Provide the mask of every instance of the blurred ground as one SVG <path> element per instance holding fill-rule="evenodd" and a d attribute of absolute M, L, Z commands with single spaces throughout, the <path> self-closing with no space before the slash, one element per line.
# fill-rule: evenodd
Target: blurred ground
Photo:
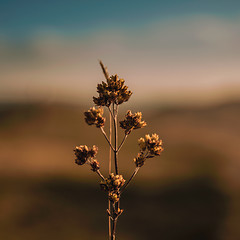
<path fill-rule="evenodd" d="M 240 127 L 240 102 L 232 102 L 212 106 L 186 107 L 161 107 L 156 105 L 132 110 L 137 111 L 142 110 L 144 118 L 150 126 L 132 132 L 120 153 L 120 169 L 125 178 L 129 177 L 134 168 L 133 158 L 138 152 L 137 139 L 147 133 L 158 133 L 164 141 L 165 151 L 161 157 L 152 159 L 144 166 L 124 196 L 121 204 L 125 211 L 119 220 L 118 231 L 118 239 L 133 239 L 196 240 L 200 239 L 209 240 L 219 239 L 234 240 L 240 239 L 239 223 L 240 219 L 240 177 L 239 173 L 240 165 L 239 159 Z M 105 195 L 99 189 L 98 183 L 99 179 L 85 166 L 80 167 L 74 164 L 73 148 L 78 144 L 97 145 L 100 149 L 98 157 L 102 167 L 102 172 L 106 174 L 108 148 L 100 131 L 84 123 L 83 113 L 88 107 L 68 105 L 52 104 L 0 104 L 0 180 L 1 184 L 0 193 L 0 239 L 13 240 L 56 239 L 60 240 L 91 239 L 106 239 L 107 228 L 106 205 Z M 119 115 L 122 119 L 126 109 Z"/>

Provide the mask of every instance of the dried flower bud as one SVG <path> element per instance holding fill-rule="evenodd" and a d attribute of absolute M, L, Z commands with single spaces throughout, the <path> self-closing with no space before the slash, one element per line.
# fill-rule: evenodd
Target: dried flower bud
<path fill-rule="evenodd" d="M 76 164 L 81 165 L 82 165 L 90 158 L 92 158 L 96 156 L 98 149 L 95 145 L 91 148 L 89 148 L 85 145 L 79 145 L 81 146 L 76 146 L 76 149 L 75 147 L 74 151 L 76 158 L 75 160 Z"/>
<path fill-rule="evenodd" d="M 115 203 L 119 201 L 119 197 L 117 193 L 111 192 L 109 194 L 109 199 L 110 201 Z"/>
<path fill-rule="evenodd" d="M 126 115 L 124 120 L 122 121 L 120 121 L 120 127 L 124 129 L 125 129 L 125 134 L 130 134 L 130 133 L 133 129 L 137 129 L 145 127 L 147 125 L 146 122 L 142 120 L 142 113 L 140 112 L 138 112 L 134 114 L 129 110 Z"/>
<path fill-rule="evenodd" d="M 99 127 L 103 127 L 106 119 L 102 116 L 103 114 L 103 110 L 102 108 L 98 108 L 93 107 L 92 109 L 91 107 L 88 111 L 84 112 L 85 118 L 86 123 L 89 125 L 96 125 L 96 127 L 101 128 Z"/>
<path fill-rule="evenodd" d="M 74 150 L 76 157 L 75 161 L 77 163 L 75 164 L 82 165 L 87 161 L 88 157 L 88 148 L 85 144 L 84 146 L 82 145 L 80 146 L 76 146 L 76 148 Z"/>
<path fill-rule="evenodd" d="M 102 190 L 107 191 L 116 191 L 118 190 L 124 185 L 125 181 L 122 176 L 123 175 L 115 175 L 112 173 L 111 173 L 108 178 L 105 179 L 105 181 L 101 181 L 100 185 Z"/>
<path fill-rule="evenodd" d="M 154 135 L 153 133 L 151 137 L 148 135 L 145 136 L 145 140 L 146 142 L 147 148 L 151 155 L 159 156 L 163 150 L 162 141 L 163 140 L 159 140 L 159 136 L 155 133 Z"/>
<path fill-rule="evenodd" d="M 134 158 L 134 161 L 137 167 L 139 167 L 143 166 L 146 160 L 147 159 L 152 158 L 155 156 L 159 156 L 163 150 L 162 141 L 163 140 L 159 140 L 159 137 L 156 133 L 151 136 L 149 134 L 145 135 L 145 138 L 140 138 L 138 141 L 138 142 L 140 149 L 140 154 L 139 152 L 136 158 Z"/>
<path fill-rule="evenodd" d="M 146 159 L 143 154 L 143 152 L 140 153 L 139 152 L 136 158 L 134 158 L 134 161 L 136 165 L 136 167 L 142 167 L 144 164 Z"/>
<path fill-rule="evenodd" d="M 124 210 L 119 208 L 115 210 L 114 213 L 116 216 L 120 216 L 123 212 Z"/>
<path fill-rule="evenodd" d="M 112 103 L 114 103 L 118 105 L 129 100 L 129 99 L 132 94 L 132 92 L 127 90 L 129 88 L 123 84 L 126 82 L 122 79 L 119 79 L 117 75 L 111 75 L 113 76 L 107 77 L 107 82 L 101 82 L 103 83 L 97 85 L 97 92 L 99 93 L 99 97 L 93 97 L 93 100 L 96 105 L 101 106 L 105 106 L 109 107 Z"/>
<path fill-rule="evenodd" d="M 90 165 L 92 168 L 90 169 L 94 172 L 95 172 L 100 169 L 100 166 L 98 161 L 96 160 L 92 160 L 94 161 L 91 161 Z"/>

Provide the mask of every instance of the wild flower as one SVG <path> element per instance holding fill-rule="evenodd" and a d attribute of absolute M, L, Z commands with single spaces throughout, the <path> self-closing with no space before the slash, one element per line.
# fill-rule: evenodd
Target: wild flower
<path fill-rule="evenodd" d="M 112 75 L 105 80 L 108 82 L 101 82 L 103 83 L 97 85 L 97 91 L 100 95 L 97 97 L 93 97 L 93 99 L 94 103 L 98 106 L 105 106 L 109 107 L 112 103 L 118 105 L 129 100 L 129 99 L 132 94 L 132 92 L 128 90 L 128 87 L 124 85 L 124 79 L 119 79 L 118 75 Z"/>
<path fill-rule="evenodd" d="M 140 112 L 138 112 L 134 114 L 129 110 L 126 115 L 124 120 L 122 121 L 120 121 L 120 127 L 124 129 L 125 129 L 125 134 L 130 134 L 133 129 L 137 129 L 145 127 L 147 125 L 145 121 L 142 120 L 142 113 Z"/>
<path fill-rule="evenodd" d="M 119 191 L 122 186 L 124 185 L 125 181 L 122 176 L 123 175 L 114 175 L 114 173 L 111 173 L 108 178 L 107 178 L 103 181 L 101 181 L 100 185 L 103 190 L 106 191 Z"/>
<path fill-rule="evenodd" d="M 138 140 L 138 144 L 140 148 L 140 154 L 139 152 L 136 158 L 134 158 L 134 161 L 137 167 L 140 167 L 144 165 L 146 160 L 147 159 L 152 158 L 155 156 L 159 156 L 163 150 L 162 141 L 163 140 L 159 140 L 159 136 L 155 133 L 150 137 L 150 135 L 145 135 L 145 138 L 141 138 Z"/>
<path fill-rule="evenodd" d="M 74 150 L 76 158 L 75 160 L 76 164 L 81 165 L 85 164 L 87 161 L 88 160 L 95 157 L 97 153 L 98 149 L 95 145 L 91 148 L 90 148 L 85 145 L 79 145 L 81 146 L 76 146 Z"/>
<path fill-rule="evenodd" d="M 102 116 L 104 111 L 103 110 L 102 108 L 97 108 L 93 107 L 88 110 L 89 111 L 84 112 L 85 118 L 86 123 L 89 125 L 96 125 L 97 128 L 103 127 L 106 119 Z"/>
<path fill-rule="evenodd" d="M 94 172 L 98 171 L 100 168 L 99 162 L 95 159 L 94 160 L 90 162 L 91 170 Z"/>
<path fill-rule="evenodd" d="M 120 126 L 124 131 L 125 135 L 119 145 L 118 140 L 118 109 L 120 104 L 128 101 L 132 94 L 132 93 L 125 84 L 124 79 L 118 77 L 118 75 L 113 75 L 109 76 L 107 69 L 100 60 L 100 64 L 104 74 L 106 81 L 97 85 L 97 90 L 98 96 L 92 98 L 96 106 L 95 106 L 84 112 L 85 120 L 88 125 L 94 125 L 100 129 L 110 147 L 109 158 L 108 177 L 105 177 L 100 171 L 100 165 L 96 158 L 98 149 L 95 145 L 91 148 L 85 145 L 78 146 L 74 149 L 75 157 L 75 163 L 79 165 L 87 164 L 90 165 L 92 171 L 97 173 L 101 179 L 100 185 L 101 189 L 107 193 L 108 205 L 107 214 L 108 212 L 109 230 L 109 240 L 116 240 L 116 227 L 118 218 L 124 210 L 120 208 L 120 202 L 121 196 L 127 187 L 133 179 L 139 170 L 145 163 L 147 159 L 160 155 L 163 150 L 162 141 L 156 133 L 152 134 L 151 136 L 148 134 L 138 140 L 140 151 L 134 159 L 136 167 L 132 174 L 127 181 L 123 177 L 119 172 L 119 167 L 118 154 L 132 130 L 139 129 L 147 126 L 146 122 L 142 118 L 142 113 L 140 112 L 133 113 L 129 110 L 122 121 L 119 121 Z M 106 118 L 102 116 L 104 115 L 103 107 L 107 107 L 109 114 L 110 129 L 108 137 L 104 129 Z M 112 171 L 112 164 L 114 168 L 114 174 Z M 112 153 L 113 153 L 113 165 L 112 162 Z"/>
<path fill-rule="evenodd" d="M 109 193 L 108 197 L 109 195 L 109 200 L 114 203 L 118 202 L 120 198 L 118 194 L 114 192 L 109 192 Z"/>

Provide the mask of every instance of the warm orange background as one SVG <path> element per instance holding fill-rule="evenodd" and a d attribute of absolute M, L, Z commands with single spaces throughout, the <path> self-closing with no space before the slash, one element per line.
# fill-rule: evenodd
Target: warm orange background
<path fill-rule="evenodd" d="M 73 150 L 77 144 L 97 145 L 99 149 L 98 157 L 103 174 L 107 175 L 108 147 L 100 131 L 94 127 L 85 124 L 83 112 L 93 105 L 92 96 L 96 96 L 96 84 L 105 79 L 97 60 L 102 59 L 111 74 L 118 73 L 126 82 L 133 94 L 129 101 L 120 106 L 119 119 L 123 119 L 126 110 L 141 111 L 148 127 L 132 132 L 119 155 L 121 172 L 127 180 L 134 169 L 133 159 L 138 152 L 137 139 L 148 133 L 158 133 L 163 140 L 165 149 L 161 157 L 148 160 L 122 198 L 121 205 L 125 211 L 119 220 L 117 234 L 119 239 L 131 240 L 152 239 L 175 240 L 240 240 L 239 224 L 240 220 L 239 134 L 240 110 L 239 90 L 240 62 L 239 42 L 240 38 L 239 23 L 239 3 L 235 1 L 157 1 L 118 1 L 63 1 L 34 3 L 27 1 L 0 1 L 0 183 L 0 239 L 15 240 L 40 240 L 45 239 L 70 240 L 107 239 L 106 197 L 100 190 L 98 177 L 85 166 L 80 167 L 75 164 Z M 120 131 L 120 140 L 124 134 Z M 106 127 L 107 133 L 109 120 Z"/>

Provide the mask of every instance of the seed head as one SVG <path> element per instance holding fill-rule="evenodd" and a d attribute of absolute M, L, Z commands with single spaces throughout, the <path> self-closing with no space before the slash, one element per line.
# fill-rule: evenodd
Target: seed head
<path fill-rule="evenodd" d="M 103 108 L 100 107 L 98 108 L 93 107 L 88 110 L 89 111 L 84 112 L 85 118 L 86 123 L 89 125 L 96 125 L 97 128 L 103 127 L 106 119 L 102 116 L 103 114 Z"/>
<path fill-rule="evenodd" d="M 107 77 L 107 82 L 101 82 L 103 83 L 97 85 L 97 91 L 100 95 L 97 97 L 93 97 L 93 99 L 94 103 L 98 106 L 105 106 L 109 107 L 112 103 L 114 103 L 118 105 L 129 100 L 129 99 L 132 94 L 132 92 L 128 90 L 128 88 L 124 83 L 124 79 L 119 79 L 118 75 L 113 75 L 109 77 Z"/>
<path fill-rule="evenodd" d="M 125 181 L 122 176 L 123 175 L 115 175 L 112 173 L 111 173 L 108 178 L 107 177 L 104 181 L 103 180 L 100 184 L 102 190 L 107 191 L 117 191 L 124 185 Z"/>
<path fill-rule="evenodd" d="M 95 172 L 100 169 L 100 167 L 99 162 L 95 159 L 90 162 L 90 166 L 93 167 L 90 169 L 94 172 Z"/>
<path fill-rule="evenodd" d="M 159 136 L 156 133 L 151 136 L 148 134 L 144 136 L 146 137 L 138 139 L 138 143 L 140 148 L 140 154 L 139 152 L 136 158 L 134 158 L 134 161 L 137 167 L 139 167 L 143 166 L 147 158 L 152 158 L 155 156 L 159 156 L 163 150 L 162 141 L 163 140 L 159 140 Z"/>
<path fill-rule="evenodd" d="M 111 192 L 109 194 L 109 199 L 110 201 L 115 203 L 119 201 L 119 197 L 117 193 Z"/>
<path fill-rule="evenodd" d="M 124 129 L 125 129 L 125 134 L 130 134 L 133 129 L 137 129 L 145 127 L 147 125 L 145 121 L 142 120 L 142 113 L 140 112 L 138 112 L 134 114 L 129 110 L 125 116 L 125 119 L 122 121 L 120 121 L 120 127 Z"/>
<path fill-rule="evenodd" d="M 145 136 L 145 140 L 147 148 L 151 155 L 158 156 L 160 155 L 163 150 L 162 141 L 163 140 L 159 140 L 159 136 L 155 133 L 156 134 L 152 134 L 152 136 L 148 135 Z"/>
<path fill-rule="evenodd" d="M 142 151 L 140 154 L 139 152 L 136 158 L 134 158 L 134 161 L 136 165 L 136 167 L 142 167 L 144 164 L 146 159 L 143 154 Z"/>
<path fill-rule="evenodd" d="M 87 160 L 96 156 L 98 149 L 95 145 L 91 148 L 90 148 L 85 145 L 79 145 L 81 146 L 76 146 L 74 150 L 75 156 L 76 156 L 75 163 L 79 165 L 81 165 L 85 164 Z"/>

